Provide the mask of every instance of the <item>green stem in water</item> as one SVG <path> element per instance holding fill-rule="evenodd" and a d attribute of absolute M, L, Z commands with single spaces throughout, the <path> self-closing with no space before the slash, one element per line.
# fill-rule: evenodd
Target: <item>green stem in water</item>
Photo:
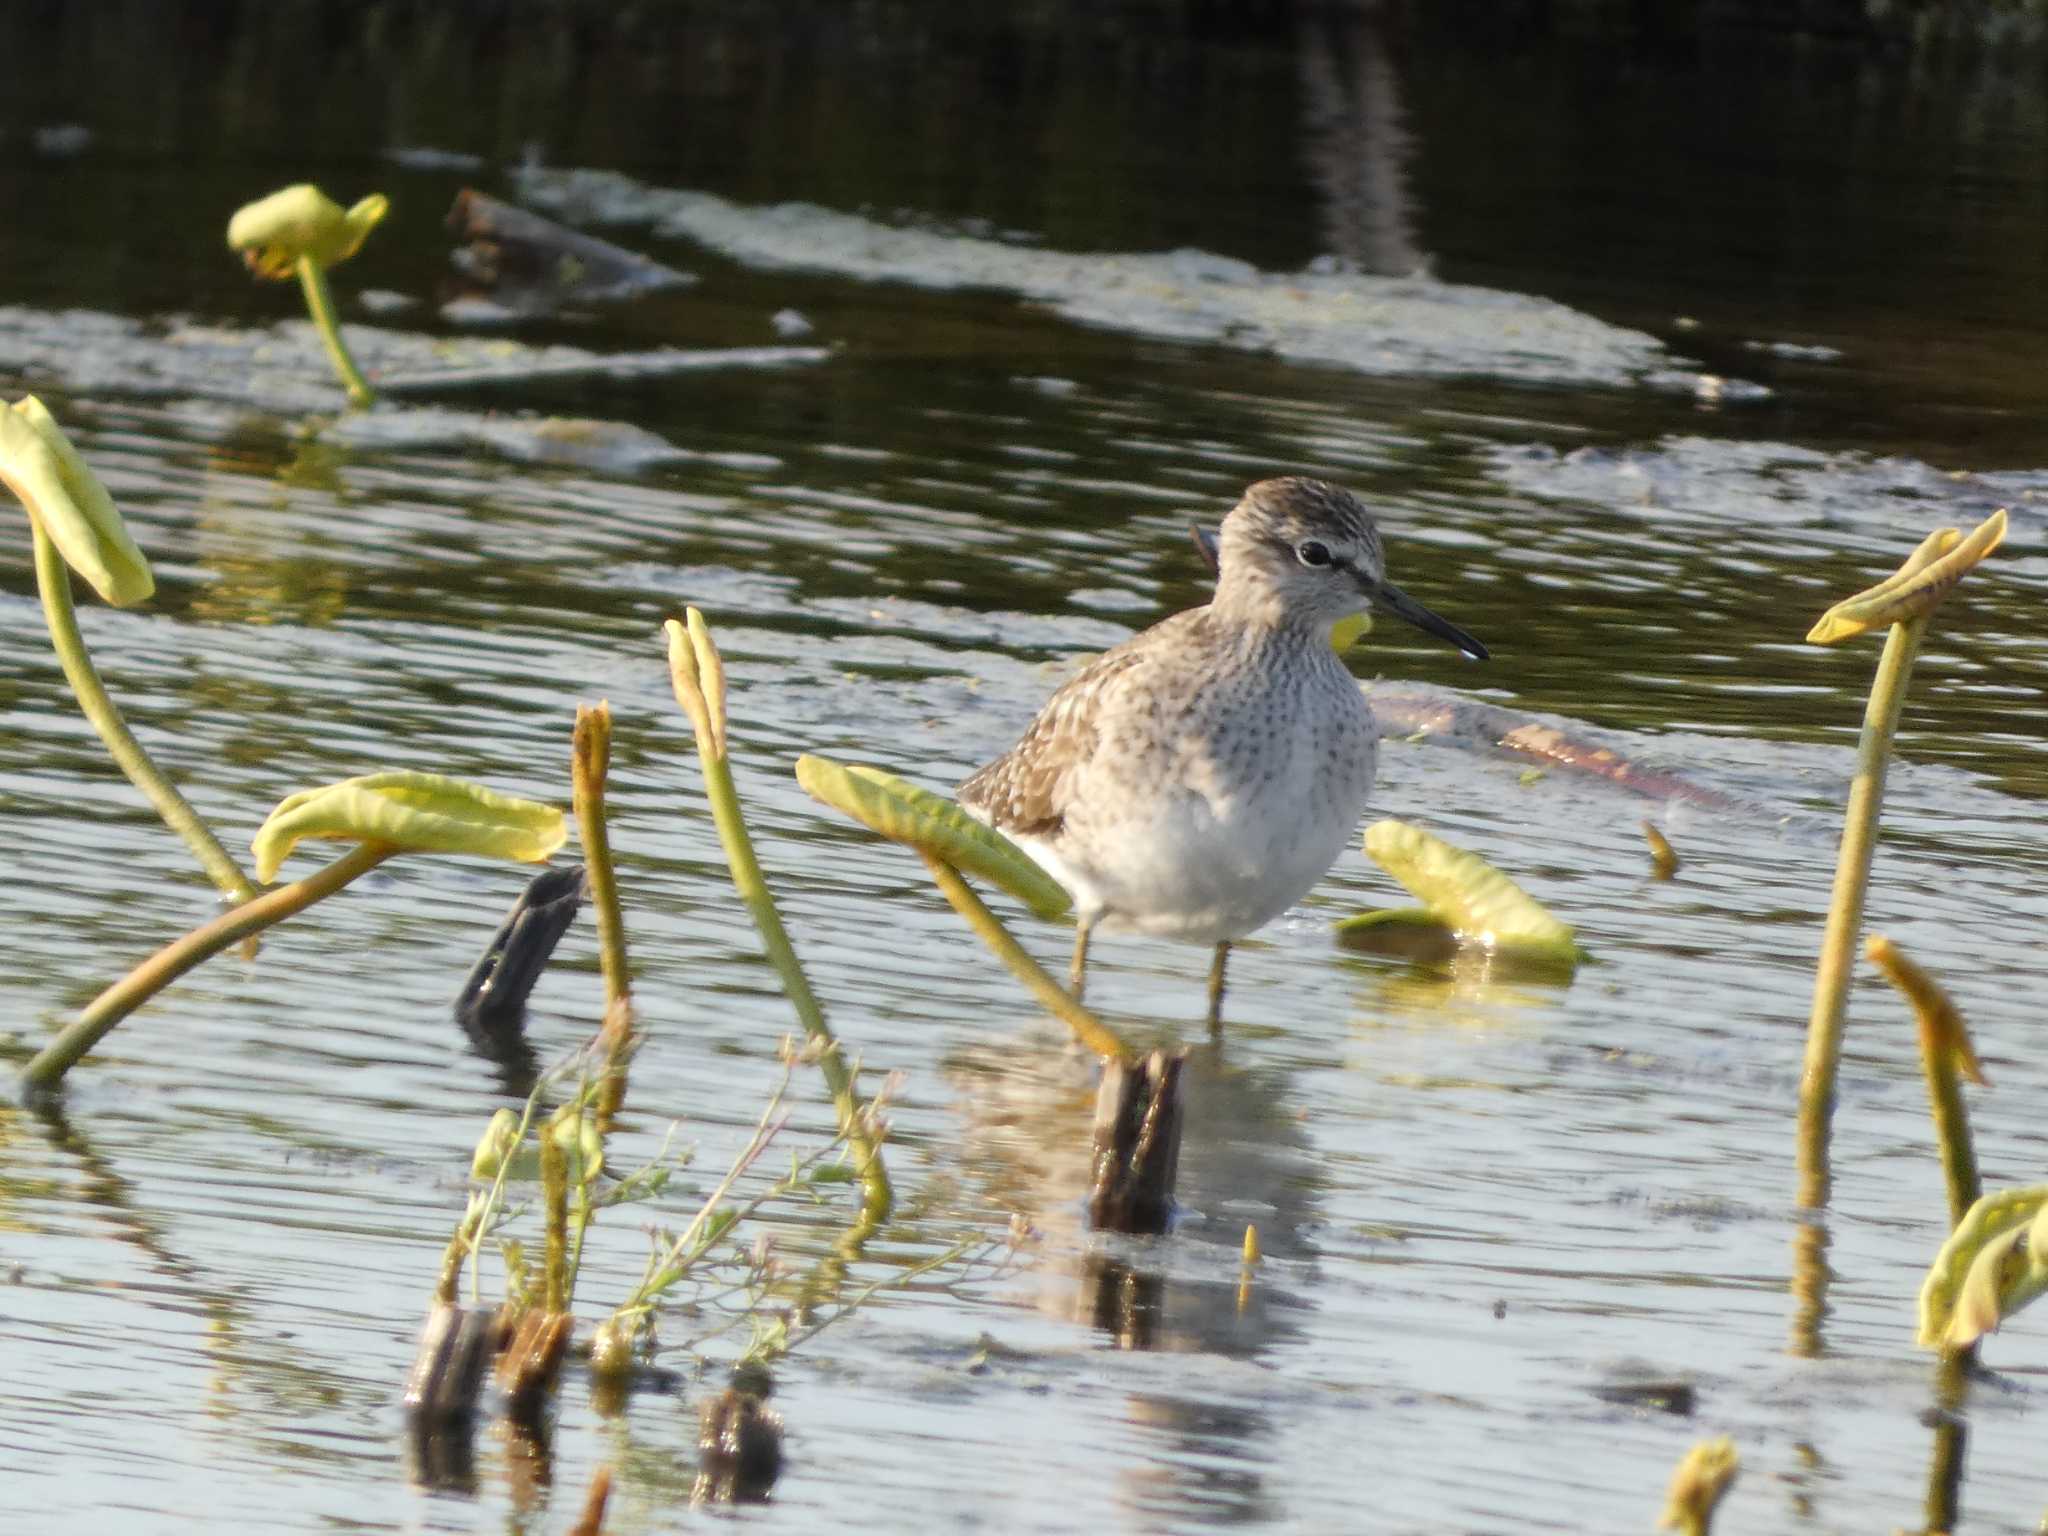
<path fill-rule="evenodd" d="M 973 930 L 1047 1008 L 1066 1022 L 1083 1045 L 1105 1059 L 1129 1059 L 1132 1053 L 1118 1035 L 1076 999 L 1022 947 L 951 865 L 925 849 L 918 850 L 939 889 Z"/>
<path fill-rule="evenodd" d="M 709 804 L 736 890 L 760 932 L 769 961 L 777 973 L 809 1039 L 821 1047 L 817 1062 L 835 1103 L 840 1129 L 860 1156 L 863 1189 L 862 1228 L 871 1230 L 886 1218 L 893 1204 L 893 1194 L 876 1139 L 860 1128 L 858 1099 L 853 1075 L 797 957 L 756 858 L 745 823 L 728 760 L 721 745 L 700 728 L 698 742 Z"/>
<path fill-rule="evenodd" d="M 625 1098 L 627 1065 L 635 1045 L 635 1021 L 630 992 L 630 972 L 615 867 L 609 843 L 604 799 L 610 756 L 611 715 L 607 704 L 593 709 L 579 705 L 573 738 L 572 759 L 573 803 L 584 855 L 587 884 L 595 914 L 601 966 L 606 992 L 606 1009 L 600 1038 L 603 1055 L 603 1080 L 598 1095 L 599 1124 L 608 1125 L 621 1109 Z"/>
<path fill-rule="evenodd" d="M 1890 629 L 1867 704 L 1856 773 L 1850 789 L 1836 877 L 1819 958 L 1800 1093 L 1798 1157 L 1798 1201 L 1813 1209 L 1827 1205 L 1831 1183 L 1829 1143 L 1848 993 L 1876 839 L 1891 745 L 1903 706 L 1908 681 L 1928 622 L 1922 618 L 1894 624 Z"/>
<path fill-rule="evenodd" d="M 245 903 L 257 897 L 257 889 L 182 794 L 158 768 L 134 736 L 103 683 L 87 651 L 77 623 L 68 567 L 37 519 L 31 518 L 36 574 L 44 613 L 57 657 L 81 709 L 126 777 L 147 797 L 165 823 L 185 841 L 217 888 L 234 902 Z"/>
<path fill-rule="evenodd" d="M 352 357 L 341 334 L 323 265 L 312 256 L 302 255 L 296 260 L 296 269 L 310 314 L 333 366 L 344 384 L 352 405 L 364 409 L 374 403 L 374 393 Z"/>
<path fill-rule="evenodd" d="M 166 946 L 104 992 L 20 1071 L 19 1082 L 26 1091 L 49 1090 L 112 1028 L 158 992 L 202 962 L 239 941 L 301 911 L 338 890 L 398 851 L 390 844 L 364 842 L 306 879 L 274 888 L 224 914 Z"/>

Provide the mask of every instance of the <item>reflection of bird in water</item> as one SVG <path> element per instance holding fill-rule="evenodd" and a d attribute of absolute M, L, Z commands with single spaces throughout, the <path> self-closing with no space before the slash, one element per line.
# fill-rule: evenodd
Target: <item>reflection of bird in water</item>
<path fill-rule="evenodd" d="M 1026 1216 L 1041 1235 L 1040 1310 L 1090 1326 L 1103 1347 L 1175 1355 L 1173 1364 L 1118 1373 L 1133 1383 L 1111 1410 L 1132 1432 L 1118 1435 L 1117 1502 L 1145 1513 L 1141 1529 L 1232 1523 L 1230 1516 L 1270 1512 L 1277 1491 L 1265 1485 L 1288 1421 L 1270 1409 L 1274 1378 L 1262 1362 L 1300 1343 L 1314 1311 L 1299 1289 L 1315 1255 L 1329 1170 L 1311 1152 L 1285 1076 L 1229 1066 L 1214 1046 L 1190 1051 L 1183 1079 L 1189 1114 L 1180 1167 L 1181 1218 L 1171 1239 L 1134 1239 L 1082 1231 L 1082 1209 L 1091 1176 L 1088 1129 L 1094 1094 L 1094 1063 L 1076 1055 L 1009 1045 L 970 1047 L 948 1058 L 947 1078 L 963 1101 L 964 1154 L 956 1163 L 977 1189 L 969 1199 Z M 1239 1263 L 1246 1224 L 1256 1224 L 1267 1259 L 1247 1285 Z"/>
<path fill-rule="evenodd" d="M 1379 532 L 1360 501 L 1335 484 L 1282 477 L 1254 484 L 1221 526 L 1219 579 L 1212 602 L 1174 616 L 1105 653 L 1053 696 L 1015 747 L 968 779 L 958 795 L 964 807 L 1016 840 L 1073 895 L 1079 913 L 1071 981 L 1080 991 L 1089 939 L 1097 925 L 1214 944 L 1209 1016 L 1218 1016 L 1228 943 L 1280 915 L 1326 872 L 1350 838 L 1372 787 L 1377 731 L 1357 684 L 1328 643 L 1333 622 L 1374 608 L 1393 613 L 1483 659 L 1485 647 L 1387 582 Z"/>
<path fill-rule="evenodd" d="M 964 1169 L 986 1202 L 1027 1218 L 1039 1232 L 1058 1288 L 1047 1309 L 1093 1323 L 1120 1347 L 1252 1356 L 1296 1331 L 1296 1309 L 1271 1305 L 1279 1285 L 1255 1284 L 1240 1304 L 1241 1254 L 1245 1227 L 1256 1224 L 1271 1275 L 1312 1256 L 1322 1182 L 1281 1077 L 1227 1065 L 1215 1046 L 1190 1051 L 1182 1081 L 1190 1130 L 1182 1143 L 1174 1237 L 1166 1243 L 1085 1232 L 1084 1203 L 1092 1178 L 1089 1127 L 1094 1098 L 1094 1062 L 1074 1054 L 1030 1051 L 1012 1045 L 970 1048 L 949 1058 L 946 1075 L 963 1100 Z"/>

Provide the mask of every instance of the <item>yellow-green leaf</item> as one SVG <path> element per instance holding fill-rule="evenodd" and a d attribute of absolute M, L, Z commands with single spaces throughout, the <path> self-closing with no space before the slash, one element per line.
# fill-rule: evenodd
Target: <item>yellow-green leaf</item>
<path fill-rule="evenodd" d="M 1919 1299 L 1919 1344 L 1951 1353 L 1965 1348 L 2048 1289 L 2048 1250 L 2032 1240 L 2036 1232 L 2048 1239 L 2048 1185 L 1992 1192 L 1979 1198 L 1943 1244 L 1923 1284 Z"/>
<path fill-rule="evenodd" d="M 148 562 L 129 533 L 108 492 L 41 402 L 31 395 L 0 411 L 0 477 L 17 495 L 68 564 L 108 602 L 122 607 L 148 599 L 155 589 Z"/>
<path fill-rule="evenodd" d="M 1423 903 L 1429 914 L 1465 938 L 1576 963 L 1580 955 L 1572 930 L 1500 872 L 1475 855 L 1452 846 L 1420 828 L 1394 820 L 1382 820 L 1367 830 L 1365 851 Z"/>
<path fill-rule="evenodd" d="M 1710 1529 L 1715 1508 L 1738 1475 L 1740 1461 L 1732 1439 L 1725 1437 L 1696 1443 L 1675 1470 L 1658 1528 L 1680 1531 L 1681 1536 L 1704 1536 Z"/>
<path fill-rule="evenodd" d="M 410 851 L 475 854 L 540 863 L 561 847 L 567 836 L 566 820 L 557 808 L 500 794 L 447 776 L 418 772 L 386 772 L 357 778 L 290 796 L 279 804 L 253 839 L 259 880 L 269 882 L 297 840 L 307 837 L 388 844 Z"/>
<path fill-rule="evenodd" d="M 1964 538 L 1953 528 L 1940 529 L 1929 535 L 1892 577 L 1831 607 L 1805 636 L 1809 643 L 1833 644 L 1871 630 L 1927 615 L 1938 605 L 1957 582 L 2001 544 L 2007 530 L 2007 512 L 2000 508 Z"/>
<path fill-rule="evenodd" d="M 1026 903 L 1038 916 L 1057 917 L 1070 907 L 1069 894 L 1012 841 L 979 821 L 956 802 L 877 769 L 860 765 L 843 765 L 815 755 L 805 755 L 796 763 L 797 780 L 812 796 L 888 838 L 929 851 L 963 871 L 989 879 Z"/>
<path fill-rule="evenodd" d="M 350 258 L 389 210 L 388 198 L 374 193 L 345 211 L 312 184 L 296 184 L 244 206 L 232 216 L 226 237 L 229 247 L 240 252 L 253 274 L 273 279 L 289 278 L 299 257 L 308 255 L 325 267 Z"/>
<path fill-rule="evenodd" d="M 539 1145 L 521 1145 L 518 1130 L 521 1116 L 509 1108 L 497 1110 L 474 1150 L 471 1171 L 472 1182 L 489 1183 L 497 1179 L 502 1169 L 509 1182 L 538 1182 L 542 1176 Z M 601 1171 L 604 1163 L 603 1139 L 593 1115 L 580 1112 L 575 1105 L 565 1105 L 553 1114 L 542 1133 L 550 1137 L 565 1157 L 568 1178 L 572 1184 L 585 1185 Z"/>

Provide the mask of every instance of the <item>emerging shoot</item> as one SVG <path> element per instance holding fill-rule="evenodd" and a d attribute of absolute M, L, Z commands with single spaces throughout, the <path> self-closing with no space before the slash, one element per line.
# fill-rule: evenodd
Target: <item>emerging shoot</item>
<path fill-rule="evenodd" d="M 297 184 L 242 207 L 231 219 L 226 236 L 229 247 L 241 253 L 252 275 L 278 281 L 297 274 L 312 318 L 353 406 L 368 407 L 375 395 L 353 360 L 339 331 L 325 270 L 353 255 L 389 210 L 388 198 L 374 193 L 345 211 L 311 184 Z"/>

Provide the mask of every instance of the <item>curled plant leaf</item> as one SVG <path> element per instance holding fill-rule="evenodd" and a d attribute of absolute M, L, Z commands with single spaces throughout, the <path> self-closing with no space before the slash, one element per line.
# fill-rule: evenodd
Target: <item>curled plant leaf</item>
<path fill-rule="evenodd" d="M 1809 643 L 1828 645 L 1897 623 L 1927 616 L 1959 581 L 2002 543 L 2007 527 L 2007 513 L 2000 508 L 1964 538 L 1953 528 L 1939 529 L 1928 537 L 1894 576 L 1831 607 L 1805 636 Z"/>
<path fill-rule="evenodd" d="M 1707 1536 L 1715 1509 L 1739 1472 L 1739 1458 L 1732 1439 L 1725 1437 L 1696 1443 L 1675 1470 L 1658 1528 L 1680 1531 L 1683 1536 Z"/>
<path fill-rule="evenodd" d="M 1959 1010 L 1931 975 L 1905 955 L 1886 937 L 1874 936 L 1867 941 L 1866 955 L 1908 1000 L 1916 1014 L 1924 1051 L 1930 1059 L 1948 1065 L 1953 1071 L 1978 1086 L 1989 1086 Z"/>
<path fill-rule="evenodd" d="M 105 488 L 41 402 L 32 395 L 0 410 L 0 478 L 12 489 L 66 561 L 106 601 L 119 607 L 147 600 L 154 592 L 153 574 Z"/>
<path fill-rule="evenodd" d="M 1681 866 L 1681 861 L 1668 839 L 1654 823 L 1646 819 L 1640 824 L 1650 850 L 1653 875 L 1657 880 L 1669 880 L 1673 878 Z"/>
<path fill-rule="evenodd" d="M 700 610 L 692 606 L 686 610 L 686 623 L 672 619 L 664 621 L 673 690 L 680 704 L 690 716 L 703 752 L 722 759 L 726 752 L 725 680 L 722 661 Z"/>
<path fill-rule="evenodd" d="M 1526 957 L 1575 966 L 1583 956 L 1571 929 L 1499 871 L 1474 854 L 1455 847 L 1416 826 L 1385 819 L 1367 830 L 1365 851 L 1423 903 L 1428 918 L 1463 937 Z M 1368 913 L 1339 924 L 1341 932 L 1380 923 L 1414 923 L 1413 909 L 1397 909 L 1390 914 Z"/>
<path fill-rule="evenodd" d="M 1987 1193 L 1973 1205 L 1942 1246 L 1919 1293 L 1919 1345 L 1951 1353 L 1965 1349 L 2048 1289 L 2048 1185 Z"/>
<path fill-rule="evenodd" d="M 286 188 L 244 206 L 231 217 L 227 233 L 228 247 L 241 253 L 252 274 L 275 281 L 291 277 L 302 256 L 329 267 L 352 256 L 389 210 L 389 200 L 381 194 L 372 194 L 345 211 L 312 184 L 299 184 Z"/>
<path fill-rule="evenodd" d="M 556 808 L 507 796 L 443 775 L 400 771 L 369 775 L 289 796 L 276 807 L 252 841 L 259 881 L 269 882 L 296 842 L 305 837 L 385 844 L 411 851 L 476 854 L 525 862 L 543 862 L 567 840 L 566 820 Z"/>
<path fill-rule="evenodd" d="M 810 795 L 886 837 L 933 854 L 962 871 L 987 878 L 1021 900 L 1042 918 L 1058 917 L 1071 905 L 1068 893 L 1013 842 L 976 819 L 953 800 L 922 789 L 884 771 L 861 765 L 843 765 L 815 755 L 804 755 L 796 765 L 797 780 Z"/>
<path fill-rule="evenodd" d="M 502 1174 L 508 1181 L 535 1182 L 542 1178 L 542 1156 L 538 1146 L 520 1146 L 520 1115 L 507 1107 L 496 1112 L 474 1150 L 471 1171 L 472 1182 L 490 1183 Z M 604 1163 L 603 1140 L 595 1116 L 579 1112 L 575 1105 L 567 1105 L 553 1113 L 544 1132 L 564 1156 L 567 1175 L 572 1184 L 585 1185 L 601 1171 Z"/>

